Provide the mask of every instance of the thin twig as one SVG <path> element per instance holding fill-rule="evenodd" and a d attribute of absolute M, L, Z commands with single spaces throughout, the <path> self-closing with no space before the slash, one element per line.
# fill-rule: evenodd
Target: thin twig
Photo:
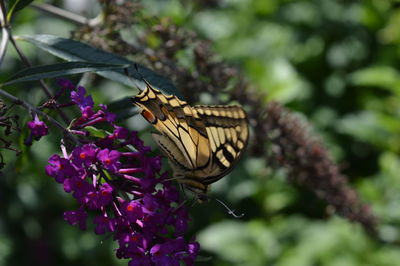
<path fill-rule="evenodd" d="M 2 35 L 0 46 L 0 67 L 3 62 L 4 57 L 6 54 L 8 43 L 9 34 L 7 29 L 8 27 L 8 23 L 6 15 L 6 8 L 3 1 L 0 1 L 0 6 L 1 10 L 0 15 L 1 37 Z"/>
<path fill-rule="evenodd" d="M 32 65 L 27 58 L 22 52 L 19 48 L 14 39 L 11 33 L 11 30 L 9 28 L 7 29 L 9 32 L 9 39 L 13 46 L 16 51 L 23 62 L 27 67 L 31 67 Z M 45 88 L 45 92 L 48 97 L 51 97 L 51 95 L 47 89 L 48 88 Z"/>
<path fill-rule="evenodd" d="M 0 45 L 0 65 L 2 64 L 4 57 L 5 56 L 8 44 L 9 34 L 8 35 L 8 31 L 3 25 L 2 30 L 2 37 Z"/>
<path fill-rule="evenodd" d="M 30 6 L 36 9 L 44 12 L 57 17 L 60 17 L 74 23 L 79 25 L 86 24 L 88 23 L 89 19 L 85 17 L 79 15 L 68 11 L 48 4 L 43 3 L 39 4 L 33 3 Z"/>
<path fill-rule="evenodd" d="M 6 17 L 6 8 L 3 1 L 0 1 L 0 9 L 1 7 L 0 16 L 0 25 L 2 29 L 2 37 L 0 45 L 0 66 L 2 63 L 7 49 L 8 43 L 9 33 L 7 29 L 8 27 L 8 23 Z"/>
<path fill-rule="evenodd" d="M 67 136 L 73 141 L 76 143 L 80 142 L 69 132 L 69 130 L 56 120 L 50 116 L 41 111 L 32 105 L 12 95 L 1 89 L 0 90 L 0 95 L 12 101 L 13 103 L 21 106 L 32 112 L 36 113 L 40 115 L 60 129 L 64 132 L 66 136 Z"/>
<path fill-rule="evenodd" d="M 92 19 L 87 18 L 75 13 L 73 13 L 63 9 L 48 4 L 42 3 L 40 4 L 32 3 L 31 6 L 36 9 L 47 13 L 54 16 L 62 18 L 78 25 L 85 25 L 94 26 L 100 23 L 101 19 L 101 15 L 98 16 Z"/>

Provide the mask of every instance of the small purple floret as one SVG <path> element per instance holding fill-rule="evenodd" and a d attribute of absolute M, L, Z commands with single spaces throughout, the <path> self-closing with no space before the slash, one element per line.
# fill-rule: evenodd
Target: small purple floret
<path fill-rule="evenodd" d="M 120 161 L 119 163 L 120 154 L 121 153 L 116 150 L 113 150 L 106 149 L 99 151 L 97 155 L 97 159 L 103 164 L 104 168 L 113 172 L 117 172 L 121 165 Z"/>
<path fill-rule="evenodd" d="M 28 128 L 30 129 L 32 134 L 37 137 L 41 137 L 47 135 L 48 133 L 48 128 L 46 124 L 43 121 L 39 120 L 38 116 L 36 114 L 34 120 L 27 123 Z"/>
<path fill-rule="evenodd" d="M 73 162 L 76 166 L 81 166 L 82 164 L 88 166 L 94 163 L 98 149 L 96 146 L 90 144 L 86 144 L 81 147 L 76 147 L 73 152 L 72 154 L 72 158 Z"/>
<path fill-rule="evenodd" d="M 89 107 L 91 108 L 95 105 L 91 96 L 85 96 L 86 92 L 86 89 L 80 86 L 78 86 L 77 90 L 71 92 L 71 100 L 83 110 L 85 107 Z"/>
<path fill-rule="evenodd" d="M 64 219 L 69 223 L 72 225 L 80 224 L 79 225 L 79 226 L 81 230 L 85 230 L 86 228 L 86 223 L 87 215 L 86 211 L 82 208 L 81 208 L 76 211 L 68 211 L 64 212 Z"/>

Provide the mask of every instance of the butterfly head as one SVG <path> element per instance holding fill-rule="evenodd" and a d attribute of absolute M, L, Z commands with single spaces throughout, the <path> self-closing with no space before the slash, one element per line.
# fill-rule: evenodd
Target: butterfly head
<path fill-rule="evenodd" d="M 156 89 L 155 89 L 148 85 L 145 90 L 141 91 L 140 93 L 135 96 L 131 98 L 133 104 L 137 106 L 141 110 L 141 114 L 148 122 L 152 124 L 156 124 L 159 119 L 164 120 L 166 116 L 167 112 L 162 104 L 159 99 L 158 95 L 160 92 Z"/>

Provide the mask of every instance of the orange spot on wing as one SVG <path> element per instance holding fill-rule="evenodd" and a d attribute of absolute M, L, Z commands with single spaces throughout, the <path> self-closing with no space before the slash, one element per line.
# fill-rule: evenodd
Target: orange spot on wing
<path fill-rule="evenodd" d="M 146 110 L 143 110 L 142 113 L 141 113 L 144 118 L 150 123 L 154 123 L 156 119 L 154 115 L 152 115 L 154 114 Z"/>

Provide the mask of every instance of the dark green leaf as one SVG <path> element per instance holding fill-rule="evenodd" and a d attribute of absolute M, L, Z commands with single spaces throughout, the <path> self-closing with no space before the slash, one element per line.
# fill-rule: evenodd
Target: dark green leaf
<path fill-rule="evenodd" d="M 108 110 L 113 113 L 117 115 L 117 121 L 124 120 L 138 113 L 138 108 L 133 105 L 130 97 L 126 97 L 113 102 L 109 104 L 108 105 Z"/>
<path fill-rule="evenodd" d="M 10 20 L 11 16 L 15 13 L 27 6 L 32 2 L 35 0 L 10 0 L 9 3 L 9 7 L 7 17 L 8 20 Z"/>
<path fill-rule="evenodd" d="M 139 64 L 117 55 L 103 51 L 80 42 L 51 35 L 36 35 L 32 36 L 21 36 L 17 39 L 29 42 L 49 53 L 68 61 L 86 61 L 113 64 L 129 64 L 128 72 L 130 77 L 127 76 L 125 70 L 111 70 L 98 72 L 98 74 L 109 79 L 120 82 L 129 86 L 138 87 L 138 84 L 142 84 L 142 77 L 148 81 L 151 84 L 167 94 L 175 95 L 182 98 L 182 96 L 169 79 L 166 78 Z M 135 67 L 135 63 L 140 73 L 137 73 Z"/>
<path fill-rule="evenodd" d="M 14 83 L 30 81 L 63 76 L 67 75 L 78 74 L 88 72 L 92 72 L 116 69 L 126 68 L 130 65 L 96 63 L 90 62 L 67 62 L 61 63 L 48 65 L 31 67 L 23 70 L 17 73 L 7 81 L 4 85 L 14 84 Z"/>

